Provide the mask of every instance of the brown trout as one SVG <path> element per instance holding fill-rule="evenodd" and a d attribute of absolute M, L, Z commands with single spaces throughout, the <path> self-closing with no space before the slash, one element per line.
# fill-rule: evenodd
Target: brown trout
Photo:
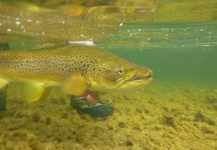
<path fill-rule="evenodd" d="M 63 91 L 66 95 L 81 96 L 88 92 L 89 93 L 94 93 L 93 96 L 100 92 L 107 92 L 131 90 L 149 83 L 152 79 L 152 71 L 144 67 L 133 64 L 113 54 L 95 47 L 80 45 L 74 45 L 66 44 L 54 48 L 23 51 L 0 51 L 0 88 L 7 86 L 10 82 L 23 83 L 27 87 L 23 90 L 25 100 L 30 103 L 40 100 L 45 99 L 49 93 L 51 87 L 60 86 Z"/>

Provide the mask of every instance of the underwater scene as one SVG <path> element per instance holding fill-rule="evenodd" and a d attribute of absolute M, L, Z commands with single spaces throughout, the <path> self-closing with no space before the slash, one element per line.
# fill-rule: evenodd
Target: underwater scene
<path fill-rule="evenodd" d="M 121 150 L 217 150 L 217 0 L 211 0 L 106 0 L 6 0 L 0 0 L 0 150 Z"/>

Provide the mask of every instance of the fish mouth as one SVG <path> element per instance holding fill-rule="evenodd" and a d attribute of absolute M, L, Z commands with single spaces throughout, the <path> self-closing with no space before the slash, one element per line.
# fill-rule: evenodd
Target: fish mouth
<path fill-rule="evenodd" d="M 123 91 L 128 90 L 134 90 L 140 87 L 148 84 L 152 81 L 152 77 L 150 76 L 135 76 L 123 82 L 118 88 L 120 90 L 125 90 Z"/>
<path fill-rule="evenodd" d="M 125 83 L 128 82 L 143 82 L 148 80 L 152 80 L 152 71 L 149 71 L 148 75 L 143 76 L 139 75 L 135 75 L 131 78 L 125 81 Z"/>
<path fill-rule="evenodd" d="M 153 77 L 150 76 L 135 76 L 130 79 L 125 82 L 144 82 L 144 81 L 149 79 Z"/>
<path fill-rule="evenodd" d="M 139 87 L 146 85 L 152 81 L 152 73 L 150 69 L 147 73 L 146 71 L 146 74 L 135 74 L 129 78 L 124 80 L 123 78 L 122 78 L 118 80 L 121 84 L 118 85 L 120 86 L 116 87 L 120 90 L 130 90 L 137 89 Z"/>

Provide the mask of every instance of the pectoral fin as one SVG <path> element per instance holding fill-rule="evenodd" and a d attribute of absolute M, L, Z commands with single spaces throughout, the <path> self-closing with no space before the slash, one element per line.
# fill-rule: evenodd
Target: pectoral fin
<path fill-rule="evenodd" d="M 23 92 L 25 101 L 28 103 L 32 103 L 37 101 L 46 99 L 51 90 L 51 87 L 45 87 L 45 85 L 41 83 L 27 83 L 23 86 L 26 88 L 23 88 Z"/>
<path fill-rule="evenodd" d="M 79 74 L 75 75 L 74 75 L 66 79 L 63 83 L 63 87 L 62 87 L 65 94 L 70 95 L 79 96 L 83 94 L 88 88 L 88 84 L 85 81 L 83 77 L 84 76 L 82 76 Z"/>

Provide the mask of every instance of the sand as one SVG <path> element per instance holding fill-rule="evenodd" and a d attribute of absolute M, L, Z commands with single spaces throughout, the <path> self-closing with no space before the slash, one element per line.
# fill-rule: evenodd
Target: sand
<path fill-rule="evenodd" d="M 0 113 L 0 149 L 15 150 L 90 150 L 102 149 L 105 150 L 115 149 L 130 150 L 169 149 L 184 150 L 188 149 L 197 150 L 211 150 L 217 149 L 217 87 L 207 85 L 164 81 L 166 82 L 155 82 L 148 86 L 132 92 L 122 93 L 108 93 L 101 96 L 102 101 L 110 104 L 114 109 L 113 115 L 103 119 L 93 119 L 87 115 L 79 115 L 75 110 L 71 108 L 69 99 L 58 92 L 58 89 L 53 90 L 52 93 L 46 101 L 38 102 L 28 105 L 21 101 L 22 97 L 17 87 L 13 85 L 9 88 L 8 97 L 7 110 Z"/>

